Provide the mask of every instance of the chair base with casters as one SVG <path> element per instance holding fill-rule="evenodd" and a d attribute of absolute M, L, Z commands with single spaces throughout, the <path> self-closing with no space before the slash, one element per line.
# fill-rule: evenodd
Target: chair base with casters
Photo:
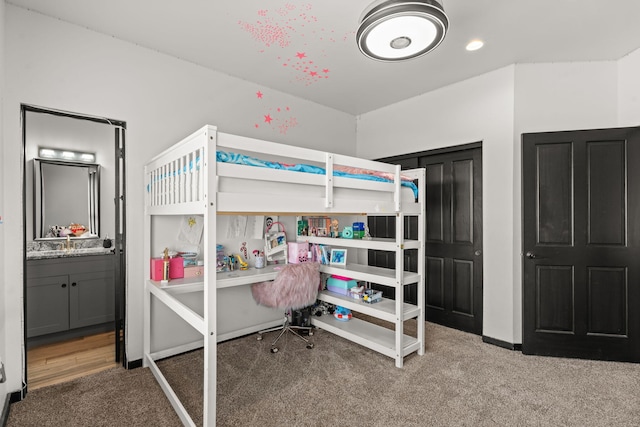
<path fill-rule="evenodd" d="M 258 332 L 257 340 L 260 341 L 263 339 L 263 334 L 276 331 L 280 331 L 280 332 L 272 343 L 270 352 L 277 353 L 279 350 L 276 344 L 285 333 L 288 332 L 299 338 L 307 344 L 306 347 L 309 349 L 314 349 L 314 344 L 310 340 L 301 335 L 298 331 L 307 331 L 309 336 L 313 336 L 313 327 L 309 326 L 300 326 L 292 325 L 288 314 L 285 318 L 283 325 L 264 330 Z"/>
<path fill-rule="evenodd" d="M 320 284 L 319 263 L 313 262 L 306 262 L 298 264 L 287 264 L 282 267 L 273 281 L 260 282 L 251 285 L 251 291 L 254 299 L 259 305 L 284 310 L 286 314 L 283 325 L 258 332 L 258 340 L 262 340 L 262 335 L 268 332 L 281 331 L 271 345 L 271 353 L 278 353 L 277 342 L 285 333 L 290 332 L 302 340 L 307 344 L 307 348 L 311 349 L 315 346 L 298 332 L 307 331 L 309 335 L 313 334 L 311 326 L 298 326 L 298 324 L 306 324 L 306 322 L 297 322 L 294 316 L 294 311 L 303 309 L 315 303 Z"/>

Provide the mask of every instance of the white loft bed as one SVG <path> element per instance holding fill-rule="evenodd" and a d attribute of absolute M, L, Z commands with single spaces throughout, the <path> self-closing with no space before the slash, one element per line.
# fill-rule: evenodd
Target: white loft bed
<path fill-rule="evenodd" d="M 195 425 L 154 361 L 204 346 L 204 382 L 203 425 L 214 426 L 216 418 L 216 342 L 254 332 L 263 327 L 281 323 L 282 315 L 257 325 L 240 325 L 236 330 L 219 333 L 216 312 L 218 292 L 274 278 L 277 273 L 272 267 L 240 274 L 218 273 L 208 266 L 216 266 L 216 235 L 217 215 L 232 214 L 348 215 L 352 214 L 419 215 L 419 234 L 423 234 L 424 195 L 420 194 L 417 199 L 413 190 L 402 185 L 400 166 L 217 132 L 216 127 L 207 125 L 155 157 L 145 167 L 145 260 L 157 255 L 159 248 L 153 248 L 152 218 L 159 216 L 202 215 L 203 221 L 204 275 L 196 279 L 173 280 L 169 286 L 151 280 L 146 273 L 144 308 L 144 366 L 150 368 L 185 425 Z M 152 308 L 159 305 L 165 306 L 190 325 L 202 338 L 189 344 L 160 349 L 154 348 Z M 252 163 L 256 159 L 274 159 L 284 165 L 294 164 L 322 168 L 324 174 L 258 167 L 217 161 L 221 154 L 239 153 Z M 390 304 L 386 317 L 400 325 L 400 335 L 395 341 L 398 348 L 402 347 L 402 322 L 408 315 L 396 316 L 402 309 L 403 257 L 396 255 L 398 272 L 378 283 L 400 284 L 399 302 Z M 418 286 L 419 311 L 414 309 L 409 317 L 417 317 L 419 339 L 402 351 L 390 351 L 396 356 L 396 366 L 402 366 L 402 357 L 410 352 L 424 353 L 424 299 L 423 286 Z M 333 175 L 346 170 L 352 173 L 352 168 L 363 169 L 366 175 L 384 174 L 393 178 L 390 183 Z M 364 241 L 353 243 L 353 247 L 400 251 L 400 245 L 395 242 L 374 242 L 369 245 Z M 179 296 L 199 292 L 203 293 L 200 310 L 191 303 L 185 303 Z M 402 171 L 402 176 L 424 181 L 424 168 L 412 171 Z M 424 283 L 424 267 L 421 261 L 418 273 L 412 273 L 410 283 Z M 419 249 L 423 258 L 423 243 L 415 241 L 407 247 Z M 403 220 L 397 220 L 396 235 L 403 235 Z M 330 266 L 326 266 L 328 273 L 332 273 Z"/>

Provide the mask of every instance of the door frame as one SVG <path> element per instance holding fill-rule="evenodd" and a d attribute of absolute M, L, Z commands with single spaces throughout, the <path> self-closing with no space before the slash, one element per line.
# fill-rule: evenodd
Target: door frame
<path fill-rule="evenodd" d="M 22 197 L 25 201 L 27 196 L 26 179 L 26 132 L 27 124 L 26 113 L 38 113 L 89 121 L 113 126 L 115 131 L 114 137 L 116 161 L 115 188 L 116 199 L 114 209 L 116 209 L 116 226 L 115 247 L 118 252 L 115 259 L 115 297 L 114 301 L 115 311 L 114 327 L 115 331 L 115 362 L 127 367 L 125 346 L 126 324 L 126 313 L 124 309 L 126 305 L 126 251 L 126 236 L 124 200 L 126 186 L 125 173 L 125 153 L 124 146 L 126 130 L 126 122 L 119 120 L 37 106 L 23 103 L 20 110 L 22 149 Z M 22 211 L 23 237 L 22 247 L 23 251 L 23 313 L 27 313 L 26 285 L 27 279 L 27 261 L 26 257 L 27 235 L 27 213 L 26 206 L 24 202 Z M 23 324 L 23 376 L 22 399 L 27 393 L 27 327 L 25 318 Z"/>

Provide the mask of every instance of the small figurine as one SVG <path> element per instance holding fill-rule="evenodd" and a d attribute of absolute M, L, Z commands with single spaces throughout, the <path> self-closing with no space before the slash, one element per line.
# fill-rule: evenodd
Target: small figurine
<path fill-rule="evenodd" d="M 331 233 L 331 237 L 338 237 L 339 222 L 338 219 L 332 219 L 331 222 L 331 229 L 332 229 Z"/>

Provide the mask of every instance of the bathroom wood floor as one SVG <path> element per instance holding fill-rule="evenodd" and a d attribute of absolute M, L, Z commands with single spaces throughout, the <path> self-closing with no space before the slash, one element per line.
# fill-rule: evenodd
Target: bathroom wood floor
<path fill-rule="evenodd" d="M 119 366 L 115 361 L 115 331 L 74 339 L 60 343 L 48 344 L 28 350 L 27 361 L 28 389 L 31 390 L 63 382 L 111 368 Z"/>

